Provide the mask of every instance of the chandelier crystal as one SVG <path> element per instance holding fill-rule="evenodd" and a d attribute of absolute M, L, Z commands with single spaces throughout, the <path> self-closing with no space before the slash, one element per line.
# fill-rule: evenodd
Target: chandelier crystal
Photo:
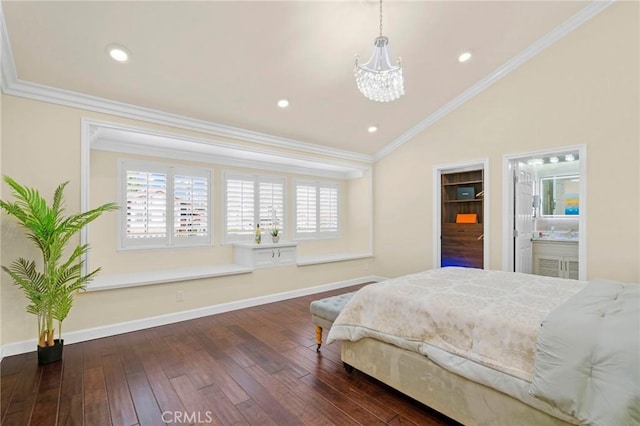
<path fill-rule="evenodd" d="M 400 59 L 399 58 L 396 66 L 392 65 L 389 59 L 388 42 L 388 38 L 382 35 L 382 0 L 380 0 L 380 34 L 375 40 L 373 54 L 367 63 L 360 65 L 356 55 L 354 73 L 358 89 L 363 93 L 366 98 L 376 101 L 383 102 L 389 102 L 397 99 L 405 93 L 404 88 L 404 83 Z"/>

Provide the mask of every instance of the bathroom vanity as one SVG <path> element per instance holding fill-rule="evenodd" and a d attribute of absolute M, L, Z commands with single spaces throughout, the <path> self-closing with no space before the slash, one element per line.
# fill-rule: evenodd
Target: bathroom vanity
<path fill-rule="evenodd" d="M 564 278 L 579 279 L 579 263 L 578 242 L 578 238 L 563 238 L 546 237 L 533 239 L 533 273 L 539 275 Z"/>

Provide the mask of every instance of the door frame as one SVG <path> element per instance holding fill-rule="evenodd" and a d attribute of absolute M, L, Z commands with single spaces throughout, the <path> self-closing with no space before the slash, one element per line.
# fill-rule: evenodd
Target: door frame
<path fill-rule="evenodd" d="M 490 198 L 489 177 L 489 159 L 484 159 L 466 162 L 437 165 L 433 167 L 433 260 L 432 270 L 441 268 L 441 215 L 442 202 L 441 179 L 442 174 L 469 171 L 483 169 L 483 186 L 484 190 L 483 203 L 483 231 L 484 235 L 483 242 L 483 269 L 489 269 L 489 239 L 490 241 L 489 224 L 490 220 L 489 213 Z"/>
<path fill-rule="evenodd" d="M 514 198 L 511 162 L 516 160 L 527 159 L 532 157 L 566 153 L 578 151 L 579 155 L 579 172 L 580 176 L 579 193 L 580 212 L 579 217 L 579 236 L 578 240 L 579 250 L 578 254 L 579 260 L 579 280 L 587 280 L 587 185 L 587 146 L 583 144 L 522 153 L 505 155 L 503 157 L 503 234 L 502 246 L 503 250 L 503 271 L 514 271 L 514 248 L 512 243 L 514 224 L 513 210 L 514 206 Z"/>

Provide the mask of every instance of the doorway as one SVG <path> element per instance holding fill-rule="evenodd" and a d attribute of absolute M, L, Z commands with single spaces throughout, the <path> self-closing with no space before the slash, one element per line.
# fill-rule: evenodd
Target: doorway
<path fill-rule="evenodd" d="M 503 233 L 503 270 L 586 280 L 586 146 L 577 146 L 513 155 L 504 157 L 503 180 L 503 204 L 504 208 Z"/>
<path fill-rule="evenodd" d="M 489 265 L 488 256 L 488 216 L 489 197 L 488 174 L 488 159 L 474 162 L 440 165 L 434 167 L 433 189 L 434 193 L 434 226 L 433 268 L 438 268 L 446 266 L 456 266 L 480 268 L 488 269 Z"/>

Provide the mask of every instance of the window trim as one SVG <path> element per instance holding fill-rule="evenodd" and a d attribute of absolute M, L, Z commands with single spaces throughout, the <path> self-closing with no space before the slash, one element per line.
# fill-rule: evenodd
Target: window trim
<path fill-rule="evenodd" d="M 130 251 L 186 248 L 208 246 L 214 246 L 213 219 L 213 201 L 212 197 L 213 179 L 212 169 L 201 167 L 157 162 L 135 159 L 118 159 L 118 202 L 122 207 L 118 215 L 117 251 Z M 166 212 L 167 234 L 165 238 L 150 240 L 140 239 L 140 242 L 126 244 L 127 240 L 126 235 L 126 171 L 135 169 L 142 171 L 165 173 L 167 177 L 167 199 Z M 207 178 L 207 236 L 193 236 L 185 238 L 174 237 L 174 212 L 175 206 L 174 183 L 175 174 Z"/>
<path fill-rule="evenodd" d="M 259 184 L 263 182 L 282 184 L 283 188 L 282 210 L 282 224 L 280 224 L 280 240 L 286 240 L 287 230 L 287 212 L 288 206 L 287 202 L 288 180 L 285 176 L 274 175 L 226 170 L 222 174 L 222 200 L 221 205 L 222 213 L 222 228 L 221 232 L 222 244 L 230 244 L 253 241 L 254 237 L 254 233 L 243 235 L 236 235 L 230 236 L 227 232 L 227 182 L 229 179 L 250 180 L 254 182 L 254 223 L 258 223 L 260 214 L 259 207 L 260 202 L 259 195 Z M 263 241 L 269 235 L 267 230 L 261 228 Z"/>
<path fill-rule="evenodd" d="M 294 199 L 293 206 L 294 225 L 293 228 L 293 237 L 294 241 L 337 239 L 341 238 L 342 223 L 341 210 L 342 185 L 340 182 L 303 179 L 294 179 L 293 186 L 293 195 Z M 297 230 L 298 211 L 297 192 L 297 187 L 300 185 L 316 187 L 316 231 L 300 233 Z M 329 232 L 325 231 L 320 231 L 320 193 L 319 189 L 323 187 L 334 188 L 337 190 L 337 230 Z"/>

